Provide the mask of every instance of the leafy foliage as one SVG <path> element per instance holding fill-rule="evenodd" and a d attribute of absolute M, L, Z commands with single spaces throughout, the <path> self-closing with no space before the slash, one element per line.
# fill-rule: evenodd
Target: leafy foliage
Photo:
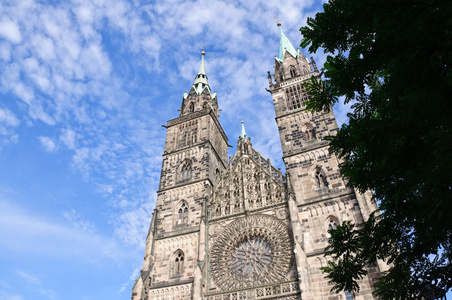
<path fill-rule="evenodd" d="M 390 263 L 391 267 L 376 284 L 376 294 L 385 299 L 406 299 L 420 294 L 427 283 L 446 289 L 452 288 L 452 119 L 452 5 L 450 1 L 362 0 L 330 0 L 314 18 L 308 18 L 307 26 L 300 29 L 303 36 L 301 47 L 310 46 L 309 51 L 314 52 L 321 48 L 330 54 L 324 67 L 324 81 L 313 79 L 307 86 L 312 98 L 307 107 L 315 111 L 327 110 L 343 97 L 345 103 L 352 102 L 352 112 L 348 114 L 349 122 L 341 127 L 336 136 L 330 137 L 330 150 L 342 158 L 341 174 L 349 179 L 350 184 L 362 192 L 372 190 L 382 212 L 378 217 L 374 215 L 357 229 L 346 223 L 338 228 L 339 233 L 332 232 L 328 253 L 337 259 L 323 269 L 335 284 L 335 290 L 358 291 L 356 281 L 365 273 L 367 264 L 382 259 Z M 352 247 L 345 253 L 340 244 Z"/>

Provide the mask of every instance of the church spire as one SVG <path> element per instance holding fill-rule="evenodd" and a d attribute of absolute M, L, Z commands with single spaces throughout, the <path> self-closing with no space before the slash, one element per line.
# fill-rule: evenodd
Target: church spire
<path fill-rule="evenodd" d="M 244 123 L 243 117 L 242 119 L 242 123 L 241 121 L 242 125 L 241 133 L 241 137 L 243 140 L 246 136 L 246 133 Z"/>
<path fill-rule="evenodd" d="M 218 118 L 219 113 L 216 93 L 212 91 L 208 83 L 208 79 L 206 74 L 204 58 L 205 54 L 204 47 L 201 53 L 201 63 L 199 69 L 189 93 L 185 92 L 183 98 L 180 116 L 197 111 L 206 109 L 210 107 Z"/>
<path fill-rule="evenodd" d="M 208 83 L 205 69 L 204 62 L 205 51 L 203 50 L 202 49 L 201 56 L 202 54 L 201 64 L 197 75 L 195 79 L 194 85 L 196 85 L 200 83 L 207 85 L 208 85 Z"/>
<path fill-rule="evenodd" d="M 282 30 L 280 21 L 279 23 L 278 21 L 277 26 L 279 27 L 280 31 L 280 43 L 279 54 L 278 58 L 282 61 L 284 57 L 286 50 L 290 54 L 295 58 L 298 56 L 299 52 L 298 50 L 297 52 L 287 37 Z"/>

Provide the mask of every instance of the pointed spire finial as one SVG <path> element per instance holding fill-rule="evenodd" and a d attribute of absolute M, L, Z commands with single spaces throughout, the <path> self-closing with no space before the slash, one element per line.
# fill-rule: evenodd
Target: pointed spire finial
<path fill-rule="evenodd" d="M 196 85 L 200 83 L 205 84 L 203 85 L 208 85 L 207 79 L 204 62 L 205 50 L 204 52 L 205 45 L 204 47 L 203 45 L 201 54 L 202 56 L 201 62 L 198 73 L 196 77 L 195 82 L 194 84 Z"/>
<path fill-rule="evenodd" d="M 241 121 L 242 125 L 241 133 L 241 137 L 243 140 L 246 136 L 246 133 L 244 123 L 243 117 L 242 119 L 242 123 Z"/>

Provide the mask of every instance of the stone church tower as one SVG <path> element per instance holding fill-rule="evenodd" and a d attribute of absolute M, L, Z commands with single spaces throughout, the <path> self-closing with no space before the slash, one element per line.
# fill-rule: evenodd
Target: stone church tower
<path fill-rule="evenodd" d="M 280 28 L 280 53 L 275 59 L 274 74 L 268 73 L 269 91 L 272 95 L 283 153 L 286 174 L 277 169 L 254 148 L 242 122 L 242 130 L 234 156 L 228 160 L 227 154 L 228 140 L 218 120 L 219 114 L 217 96 L 210 88 L 204 66 L 204 50 L 198 74 L 189 93 L 184 93 L 179 117 L 168 121 L 160 182 L 156 204 L 147 238 L 142 271 L 133 288 L 132 300 L 171 299 L 208 299 L 212 300 L 267 299 L 353 299 L 350 293 L 330 294 L 331 286 L 318 268 L 327 265 L 323 250 L 327 245 L 328 231 L 346 219 L 360 224 L 376 207 L 369 194 L 362 195 L 348 186 L 339 173 L 339 159 L 328 152 L 328 143 L 323 138 L 336 132 L 337 126 L 333 112 L 311 113 L 306 111 L 304 103 L 309 97 L 301 83 L 320 75 L 313 59 L 307 59 L 300 51 L 295 49 Z M 369 266 L 369 275 L 361 281 L 361 290 L 354 299 L 373 299 L 371 285 L 379 275 L 379 266 Z"/>

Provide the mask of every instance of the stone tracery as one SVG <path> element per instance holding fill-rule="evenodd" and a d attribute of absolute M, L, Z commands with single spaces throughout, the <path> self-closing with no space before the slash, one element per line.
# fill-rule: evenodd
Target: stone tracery
<path fill-rule="evenodd" d="M 229 224 L 224 231 L 219 234 L 212 248 L 212 257 L 211 268 L 213 278 L 216 284 L 224 290 L 236 289 L 246 287 L 260 285 L 283 280 L 293 264 L 293 243 L 290 230 L 283 222 L 271 216 L 265 215 L 252 215 L 240 219 Z"/>

